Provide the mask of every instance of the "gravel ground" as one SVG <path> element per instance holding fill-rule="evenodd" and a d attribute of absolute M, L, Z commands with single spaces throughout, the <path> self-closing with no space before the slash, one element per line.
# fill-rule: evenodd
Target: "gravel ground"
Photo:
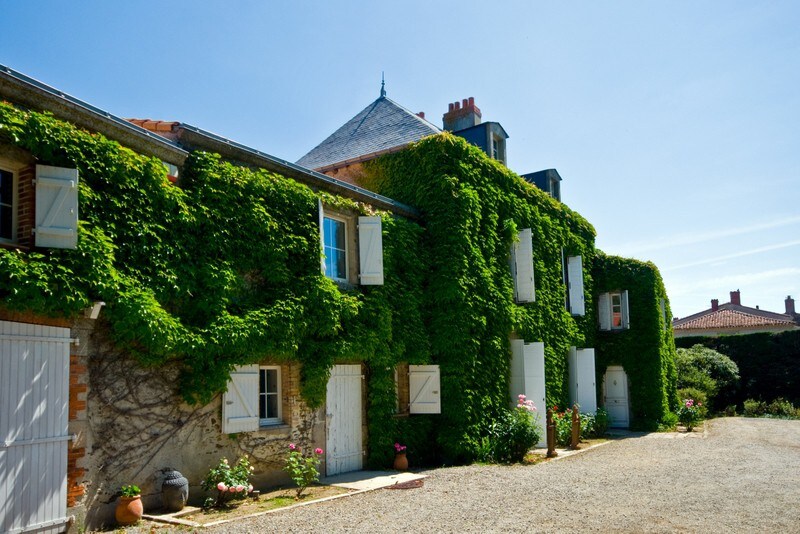
<path fill-rule="evenodd" d="M 800 532 L 800 421 L 728 418 L 707 422 L 705 432 L 652 434 L 629 437 L 573 456 L 534 466 L 474 466 L 431 470 L 422 488 L 405 490 L 381 490 L 229 524 L 203 532 L 612 532 Z"/>

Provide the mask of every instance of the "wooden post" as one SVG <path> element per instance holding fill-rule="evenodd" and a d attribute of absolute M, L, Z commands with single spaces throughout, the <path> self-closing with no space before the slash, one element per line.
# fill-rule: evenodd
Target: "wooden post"
<path fill-rule="evenodd" d="M 572 414 L 571 441 L 570 448 L 576 451 L 579 447 L 580 433 L 580 427 L 579 406 L 576 404 L 573 405 Z"/>
<path fill-rule="evenodd" d="M 552 408 L 548 408 L 547 413 L 546 423 L 547 445 L 547 452 L 546 456 L 549 458 L 556 457 L 558 454 L 555 449 L 556 440 L 555 429 L 555 425 L 553 419 L 553 412 Z"/>

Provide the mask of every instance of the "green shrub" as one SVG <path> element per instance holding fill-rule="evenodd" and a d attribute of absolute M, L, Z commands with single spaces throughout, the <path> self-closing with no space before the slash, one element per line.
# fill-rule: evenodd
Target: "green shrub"
<path fill-rule="evenodd" d="M 677 415 L 680 422 L 686 426 L 687 431 L 691 431 L 702 418 L 701 409 L 702 411 L 702 404 L 698 403 L 693 399 L 683 399 L 683 404 L 679 407 Z"/>
<path fill-rule="evenodd" d="M 767 404 L 763 401 L 752 399 L 748 399 L 744 401 L 744 408 L 743 413 L 745 417 L 759 417 L 765 415 L 767 412 Z"/>
<path fill-rule="evenodd" d="M 483 461 L 503 463 L 510 463 L 521 462 L 529 450 L 540 441 L 539 428 L 536 424 L 536 414 L 524 408 L 519 407 L 502 413 L 490 428 L 489 436 L 482 439 L 478 445 L 478 458 Z"/>
<path fill-rule="evenodd" d="M 609 418 L 608 413 L 605 409 L 601 407 L 597 411 L 594 417 L 594 426 L 592 432 L 591 437 L 602 437 L 606 432 L 608 428 L 609 424 Z"/>
<path fill-rule="evenodd" d="M 767 410 L 770 415 L 780 417 L 796 417 L 798 414 L 796 409 L 790 402 L 783 398 L 777 398 L 768 405 Z"/>
<path fill-rule="evenodd" d="M 206 504 L 210 506 L 223 507 L 228 501 L 244 499 L 253 488 L 249 481 L 253 471 L 249 461 L 246 457 L 241 457 L 234 466 L 231 466 L 226 458 L 222 458 L 217 466 L 211 468 L 206 477 L 201 483 L 202 489 L 206 491 L 217 491 L 216 500 L 207 499 Z"/>
<path fill-rule="evenodd" d="M 684 348 L 677 349 L 676 362 L 679 389 L 691 388 L 702 391 L 705 395 L 704 407 L 710 403 L 719 406 L 715 402 L 719 395 L 721 401 L 726 402 L 730 399 L 739 381 L 739 368 L 730 358 L 712 349 L 697 344 L 688 349 Z"/>
<path fill-rule="evenodd" d="M 707 414 L 707 398 L 704 391 L 693 388 L 683 388 L 678 390 L 679 399 L 682 399 L 682 406 L 686 399 L 692 399 L 695 404 L 699 406 L 701 418 L 705 418 Z"/>

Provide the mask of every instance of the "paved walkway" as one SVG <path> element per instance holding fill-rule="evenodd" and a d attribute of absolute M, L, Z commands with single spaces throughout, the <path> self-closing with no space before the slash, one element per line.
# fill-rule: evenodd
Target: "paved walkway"
<path fill-rule="evenodd" d="M 236 532 L 621 532 L 767 532 L 800 533 L 800 421 L 732 418 L 711 421 L 706 432 L 634 435 L 557 461 L 533 466 L 471 466 L 427 471 L 423 486 L 406 490 L 379 490 L 236 523 Z M 225 528 L 209 532 L 229 532 Z"/>

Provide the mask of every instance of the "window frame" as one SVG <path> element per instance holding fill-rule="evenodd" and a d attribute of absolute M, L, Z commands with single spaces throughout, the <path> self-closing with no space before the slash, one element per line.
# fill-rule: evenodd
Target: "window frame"
<path fill-rule="evenodd" d="M 610 327 L 611 330 L 621 330 L 625 329 L 622 296 L 622 292 L 618 291 L 608 293 L 609 297 Z M 618 301 L 617 303 L 619 324 L 615 325 L 615 306 L 614 301 L 615 297 Z"/>
<path fill-rule="evenodd" d="M 282 375 L 280 366 L 272 365 L 259 365 L 259 389 L 257 402 L 259 422 L 259 427 L 268 427 L 283 424 L 282 395 Z M 262 417 L 261 408 L 261 401 L 262 397 L 267 397 L 270 395 L 276 395 L 277 417 Z M 268 371 L 276 371 L 276 392 L 263 391 L 261 385 L 262 383 L 261 378 L 262 374 Z M 265 375 L 264 384 L 266 385 L 267 381 Z M 265 412 L 267 404 L 265 400 Z"/>
<path fill-rule="evenodd" d="M 7 244 L 17 244 L 19 241 L 18 237 L 19 197 L 19 176 L 20 166 L 14 165 L 9 161 L 0 157 L 0 171 L 11 174 L 11 196 L 10 203 L 5 205 L 10 206 L 11 210 L 11 221 L 10 238 L 0 236 L 0 243 Z"/>
<path fill-rule="evenodd" d="M 347 283 L 349 280 L 349 248 L 348 244 L 349 236 L 349 229 L 348 220 L 343 217 L 328 213 L 323 212 L 322 219 L 323 223 L 322 228 L 322 243 L 325 269 L 324 270 L 325 276 L 335 281 Z M 326 219 L 342 224 L 344 229 L 344 277 L 333 276 L 328 269 L 328 256 L 326 252 L 328 248 L 338 250 L 338 248 L 330 247 L 326 244 Z"/>

